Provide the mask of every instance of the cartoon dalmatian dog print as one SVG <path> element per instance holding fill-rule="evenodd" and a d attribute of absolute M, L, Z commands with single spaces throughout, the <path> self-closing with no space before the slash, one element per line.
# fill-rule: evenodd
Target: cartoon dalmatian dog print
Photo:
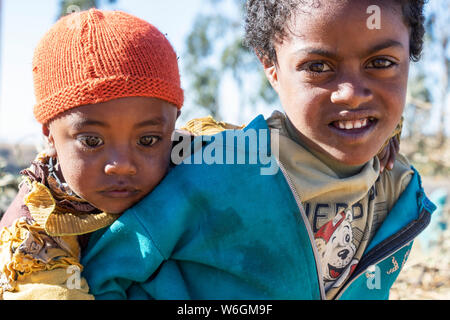
<path fill-rule="evenodd" d="M 315 235 L 315 240 L 321 259 L 321 264 L 324 282 L 325 282 L 325 291 L 332 287 L 339 287 L 348 277 L 354 270 L 359 260 L 353 258 L 356 252 L 356 248 L 352 241 L 353 235 L 351 224 L 353 218 L 351 210 L 347 210 L 337 214 L 333 219 L 322 226 Z"/>

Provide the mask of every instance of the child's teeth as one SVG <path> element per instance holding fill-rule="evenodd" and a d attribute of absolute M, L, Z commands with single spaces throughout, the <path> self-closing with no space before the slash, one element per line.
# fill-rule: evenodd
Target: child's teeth
<path fill-rule="evenodd" d="M 362 127 L 365 127 L 367 124 L 367 119 L 363 119 L 362 122 Z"/>
<path fill-rule="evenodd" d="M 350 130 L 356 128 L 356 129 L 360 128 L 365 127 L 367 126 L 368 120 L 367 118 L 363 119 L 354 121 L 339 121 L 337 122 L 340 129 Z"/>

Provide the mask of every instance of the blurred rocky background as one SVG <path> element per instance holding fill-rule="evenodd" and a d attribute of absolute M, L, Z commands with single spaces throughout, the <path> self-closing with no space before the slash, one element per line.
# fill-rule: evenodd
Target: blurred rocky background
<path fill-rule="evenodd" d="M 15 196 L 17 192 L 20 181 L 19 172 L 30 165 L 31 160 L 33 160 L 37 153 L 36 147 L 32 146 L 0 144 L 0 217 L 2 216 Z"/>
<path fill-rule="evenodd" d="M 421 172 L 423 181 L 423 185 L 427 195 L 437 207 L 436 211 L 433 213 L 430 224 L 419 236 L 415 241 L 408 259 L 398 277 L 391 290 L 390 297 L 391 300 L 419 300 L 417 299 L 437 300 L 450 299 L 450 179 L 449 175 L 425 175 Z M 417 156 L 409 156 L 413 159 L 416 159 L 416 163 L 413 162 L 416 168 L 422 168 L 422 172 L 434 172 L 437 170 L 448 170 L 450 167 L 450 156 L 433 160 L 434 154 L 447 152 L 450 150 L 447 146 L 445 151 L 437 149 L 436 152 L 430 152 L 431 157 L 422 153 Z"/>

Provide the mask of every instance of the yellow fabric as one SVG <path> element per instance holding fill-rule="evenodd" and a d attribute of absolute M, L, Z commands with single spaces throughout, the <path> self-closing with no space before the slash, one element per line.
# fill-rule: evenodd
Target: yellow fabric
<path fill-rule="evenodd" d="M 34 221 L 24 218 L 19 218 L 11 227 L 2 229 L 0 235 L 0 298 L 3 292 L 3 299 L 33 299 L 37 297 L 44 299 L 57 299 L 65 295 L 71 298 L 82 297 L 87 287 L 86 283 L 78 289 L 69 289 L 63 285 L 70 275 L 65 271 L 70 267 L 74 267 L 81 271 L 83 266 L 79 263 L 80 248 L 76 236 L 51 237 Z M 63 281 L 63 273 L 66 280 Z M 79 281 L 84 284 L 83 279 Z"/>
<path fill-rule="evenodd" d="M 81 277 L 79 284 L 79 288 L 71 289 L 68 288 L 67 283 L 72 280 L 69 278 L 76 276 L 76 274 L 68 272 L 68 269 L 64 268 L 58 268 L 52 270 L 35 272 L 24 277 L 20 280 L 16 282 L 16 289 L 14 292 L 6 291 L 3 294 L 3 299 L 6 300 L 94 300 L 94 296 L 89 294 L 89 288 L 85 279 Z"/>
<path fill-rule="evenodd" d="M 0 261 L 1 267 L 0 271 L 5 278 L 10 281 L 14 281 L 33 272 L 47 270 L 74 265 L 81 267 L 81 265 L 78 261 L 80 252 L 79 246 L 75 236 L 69 237 L 56 237 L 52 238 L 46 234 L 44 230 L 37 224 L 26 219 L 22 218 L 17 220 L 11 227 L 2 229 L 0 236 Z"/>
<path fill-rule="evenodd" d="M 50 191 L 47 187 L 33 180 L 32 185 L 32 189 L 28 195 L 24 199 L 25 203 L 29 210 L 31 215 L 36 222 L 43 227 L 48 234 L 53 236 L 74 235 L 80 235 L 93 232 L 109 225 L 118 218 L 118 214 L 109 214 L 104 212 L 98 213 L 81 213 L 58 207 Z"/>
<path fill-rule="evenodd" d="M 240 126 L 235 125 L 224 122 L 216 121 L 211 115 L 206 117 L 193 119 L 187 122 L 181 129 L 189 132 L 194 135 L 213 135 L 219 132 L 230 129 L 241 129 L 245 127 L 244 125 Z"/>

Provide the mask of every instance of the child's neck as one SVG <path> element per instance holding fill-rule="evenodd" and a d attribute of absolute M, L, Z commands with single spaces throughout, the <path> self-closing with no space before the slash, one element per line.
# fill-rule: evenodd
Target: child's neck
<path fill-rule="evenodd" d="M 314 150 L 306 145 L 298 131 L 291 122 L 286 115 L 286 129 L 288 134 L 290 138 L 312 153 L 316 157 L 335 172 L 339 178 L 344 178 L 352 176 L 360 172 L 364 165 L 347 165 L 340 162 L 318 151 Z"/>

